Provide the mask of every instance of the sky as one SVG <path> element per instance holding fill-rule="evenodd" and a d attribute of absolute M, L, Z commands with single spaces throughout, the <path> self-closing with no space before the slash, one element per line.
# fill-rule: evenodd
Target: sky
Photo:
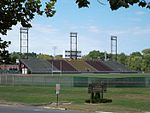
<path fill-rule="evenodd" d="M 111 50 L 111 36 L 117 36 L 118 42 L 118 54 L 123 52 L 126 54 L 130 54 L 133 52 L 142 51 L 143 49 L 150 48 L 150 21 L 149 23 L 150 15 L 150 9 L 141 8 L 135 5 L 127 9 L 123 8 L 113 11 L 111 10 L 107 0 L 101 1 L 106 5 L 102 5 L 97 2 L 97 0 L 91 0 L 90 8 L 85 8 L 79 9 L 77 5 L 75 4 L 75 0 L 58 0 L 56 7 L 56 14 L 52 17 L 48 18 L 45 16 L 40 16 L 36 15 L 34 19 L 31 23 L 32 23 L 32 28 L 29 29 L 29 52 L 42 53 L 51 55 L 55 54 L 56 55 L 63 54 L 63 50 L 69 50 L 70 46 L 70 32 L 78 32 L 78 50 L 82 51 L 82 55 L 86 55 L 93 50 L 98 50 L 102 52 L 107 51 L 109 54 Z M 8 32 L 7 36 L 1 36 L 3 40 L 7 40 L 11 41 L 11 46 L 7 49 L 11 52 L 15 52 L 13 51 L 19 52 L 20 48 L 19 42 L 20 38 L 19 37 L 20 29 L 21 25 L 18 24 L 17 26 L 13 26 L 12 30 Z M 53 51 L 56 47 L 55 52 Z"/>

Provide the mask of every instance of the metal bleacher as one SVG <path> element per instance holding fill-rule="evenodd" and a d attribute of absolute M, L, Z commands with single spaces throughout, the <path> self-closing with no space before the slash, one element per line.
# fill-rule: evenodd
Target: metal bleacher
<path fill-rule="evenodd" d="M 21 59 L 20 62 L 22 64 L 24 64 L 27 69 L 28 69 L 30 73 L 35 74 L 43 74 L 55 72 L 72 73 L 82 73 L 87 72 L 85 73 L 91 72 L 98 73 L 105 72 L 109 73 L 118 72 L 132 72 L 128 69 L 122 64 L 112 61 L 93 61 L 75 60 L 49 60 L 35 59 Z"/>
<path fill-rule="evenodd" d="M 71 60 L 67 62 L 72 65 L 77 71 L 78 69 L 78 72 L 97 72 L 97 70 L 93 67 L 84 61 L 82 60 Z"/>
<path fill-rule="evenodd" d="M 88 60 L 90 61 L 86 61 L 87 63 L 95 68 L 99 71 L 112 71 L 114 70 L 104 64 L 100 61 L 92 60 Z"/>
<path fill-rule="evenodd" d="M 124 72 L 129 72 L 130 70 L 125 67 L 126 66 L 117 62 L 111 61 L 106 61 L 102 63 L 104 63 L 104 64 L 111 68 L 115 71 Z"/>
<path fill-rule="evenodd" d="M 26 66 L 31 72 L 32 73 L 49 73 L 53 71 L 57 71 L 55 72 L 59 71 L 56 67 L 52 66 L 47 60 L 37 59 L 21 59 L 20 62 Z"/>
<path fill-rule="evenodd" d="M 76 72 L 77 70 L 71 65 L 66 61 L 64 60 L 50 60 L 48 61 L 52 64 L 58 69 L 63 72 Z"/>

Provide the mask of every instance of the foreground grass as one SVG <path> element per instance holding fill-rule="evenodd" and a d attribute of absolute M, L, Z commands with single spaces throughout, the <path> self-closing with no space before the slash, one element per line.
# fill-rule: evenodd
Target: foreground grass
<path fill-rule="evenodd" d="M 104 96 L 106 98 L 112 99 L 113 101 L 112 103 L 98 104 L 85 104 L 85 99 L 87 99 L 91 96 L 87 93 L 87 88 L 68 88 L 64 87 L 66 88 L 61 88 L 61 91 L 59 97 L 59 101 L 62 102 L 70 102 L 73 104 L 69 105 L 64 105 L 61 107 L 65 107 L 69 109 L 79 110 L 88 111 L 106 111 L 125 112 L 130 112 L 132 113 L 137 112 L 141 112 L 150 111 L 150 88 L 110 88 Z M 48 104 L 50 102 L 56 102 L 55 88 L 53 87 L 45 87 L 25 86 L 13 86 L 15 87 L 9 86 L 0 86 L 0 102 L 15 102 L 23 104 L 36 105 Z"/>

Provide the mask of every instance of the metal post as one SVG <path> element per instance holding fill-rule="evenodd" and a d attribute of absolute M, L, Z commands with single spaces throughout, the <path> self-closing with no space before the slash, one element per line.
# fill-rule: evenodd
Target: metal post
<path fill-rule="evenodd" d="M 12 77 L 12 83 L 14 87 L 14 76 L 16 75 L 12 75 L 13 79 Z"/>
<path fill-rule="evenodd" d="M 103 92 L 104 94 L 103 89 L 104 91 L 103 87 L 104 88 L 102 84 L 102 100 L 103 98 Z"/>
<path fill-rule="evenodd" d="M 0 75 L 0 85 L 1 83 L 1 79 L 2 75 Z"/>
<path fill-rule="evenodd" d="M 101 81 L 101 85 L 102 89 L 101 93 L 102 95 L 101 94 L 102 98 L 100 99 L 103 99 L 104 87 L 104 83 L 105 82 Z"/>
<path fill-rule="evenodd" d="M 59 102 L 59 95 L 60 91 L 59 93 L 60 89 L 60 84 L 56 84 L 56 94 L 57 100 L 57 104 L 56 104 L 58 108 Z"/>
<path fill-rule="evenodd" d="M 70 33 L 70 59 L 72 59 L 72 33 Z"/>
<path fill-rule="evenodd" d="M 8 77 L 7 73 L 5 76 L 6 78 L 6 85 L 8 85 L 8 79 L 7 75 Z"/>
<path fill-rule="evenodd" d="M 52 77 L 53 75 L 53 59 L 52 61 Z"/>
<path fill-rule="evenodd" d="M 57 108 L 59 103 L 58 96 L 59 94 L 55 94 L 57 95 Z"/>
<path fill-rule="evenodd" d="M 28 59 L 29 47 L 28 36 L 29 38 L 28 33 L 28 27 L 27 29 L 27 59 Z"/>
<path fill-rule="evenodd" d="M 63 69 L 62 70 L 63 66 L 62 65 L 63 61 L 61 59 L 60 64 L 60 74 L 62 77 L 62 73 Z"/>
<path fill-rule="evenodd" d="M 77 48 L 77 32 L 75 38 L 76 38 L 75 47 L 76 45 L 75 49 L 76 47 L 75 54 L 76 55 L 75 58 L 77 61 L 77 51 L 78 53 Z"/>

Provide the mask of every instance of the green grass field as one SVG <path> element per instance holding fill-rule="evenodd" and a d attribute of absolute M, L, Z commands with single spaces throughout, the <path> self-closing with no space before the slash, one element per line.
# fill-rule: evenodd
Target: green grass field
<path fill-rule="evenodd" d="M 93 104 L 87 104 L 85 103 L 85 99 L 87 99 L 91 96 L 87 93 L 87 88 L 78 88 L 66 87 L 62 87 L 60 92 L 59 99 L 60 102 L 70 102 L 73 104 L 67 105 L 63 105 L 60 107 L 65 107 L 69 109 L 79 110 L 88 111 L 107 111 L 122 112 L 120 113 L 127 112 L 132 113 L 139 112 L 143 112 L 150 111 L 150 88 L 109 88 L 107 92 L 107 93 L 104 94 L 104 97 L 107 98 L 112 99 L 113 103 Z M 47 104 L 50 102 L 56 102 L 55 87 L 45 87 L 27 86 L 0 86 L 0 102 L 2 103 L 13 102 L 22 104 L 35 105 L 40 105 Z"/>

